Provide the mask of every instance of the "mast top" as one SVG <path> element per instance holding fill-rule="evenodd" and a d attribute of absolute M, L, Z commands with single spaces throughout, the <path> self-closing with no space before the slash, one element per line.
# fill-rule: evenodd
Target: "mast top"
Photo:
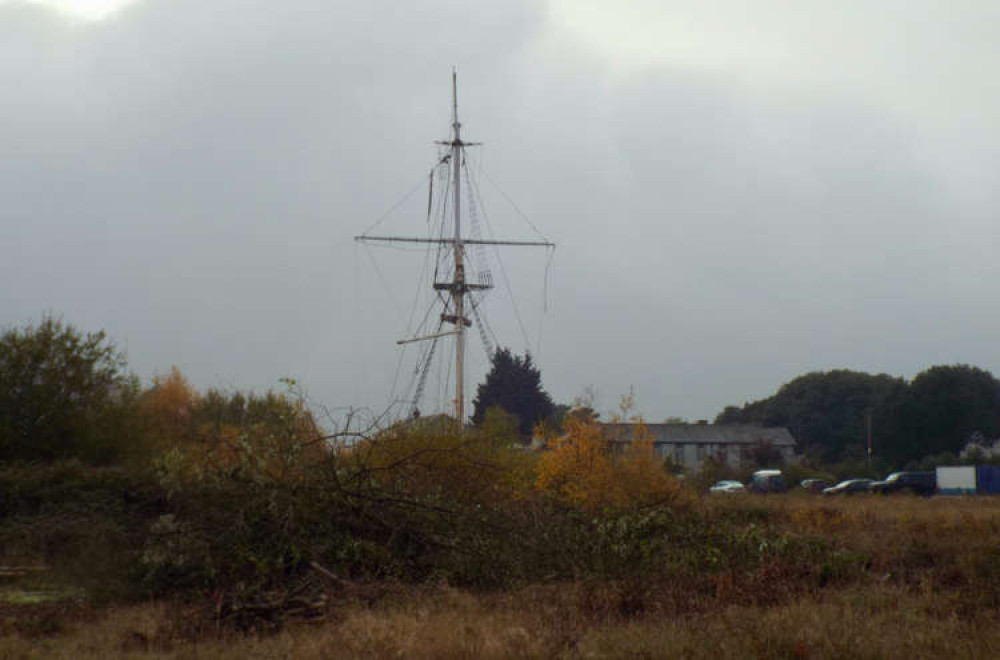
<path fill-rule="evenodd" d="M 455 68 L 453 68 L 453 119 L 452 124 L 454 135 L 454 142 L 459 143 L 461 142 L 460 137 L 460 129 L 461 125 L 458 120 L 457 87 L 457 72 Z"/>

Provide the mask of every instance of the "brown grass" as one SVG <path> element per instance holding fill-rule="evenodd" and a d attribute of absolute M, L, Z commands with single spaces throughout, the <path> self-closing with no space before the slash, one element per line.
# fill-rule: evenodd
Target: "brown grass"
<path fill-rule="evenodd" d="M 474 594 L 444 586 L 377 585 L 359 597 L 335 599 L 325 623 L 291 625 L 274 634 L 238 633 L 215 627 L 203 604 L 154 603 L 101 610 L 27 609 L 4 607 L 0 658 L 554 658 L 678 657 L 691 658 L 823 658 L 1000 657 L 1000 499 L 845 498 L 832 500 L 793 495 L 785 497 L 706 498 L 695 505 L 711 518 L 730 520 L 733 532 L 757 526 L 823 549 L 816 567 L 784 554 L 748 568 L 642 578 L 531 585 L 500 592 Z"/>
<path fill-rule="evenodd" d="M 595 621 L 572 610 L 539 612 L 529 593 L 521 606 L 515 594 L 504 603 L 442 588 L 438 593 L 377 608 L 356 607 L 340 613 L 337 620 L 316 626 L 292 628 L 270 636 L 222 635 L 193 640 L 173 637 L 172 609 L 159 603 L 107 611 L 100 621 L 74 623 L 65 633 L 40 639 L 16 636 L 0 640 L 0 657 L 7 658 L 300 658 L 304 660 L 334 658 L 617 658 L 654 657 L 716 658 L 735 657 L 774 658 L 888 658 L 935 657 L 994 658 L 1000 653 L 1000 621 L 995 610 L 984 610 L 970 617 L 954 612 L 932 592 L 916 593 L 890 586 L 866 585 L 831 591 L 774 607 L 729 606 L 719 601 L 714 609 L 694 615 L 664 618 L 648 615 Z M 561 625 L 553 621 L 554 616 L 564 617 Z"/>

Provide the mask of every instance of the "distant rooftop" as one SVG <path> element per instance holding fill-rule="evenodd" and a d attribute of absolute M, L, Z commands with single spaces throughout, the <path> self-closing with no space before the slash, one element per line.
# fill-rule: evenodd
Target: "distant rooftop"
<path fill-rule="evenodd" d="M 654 444 L 664 443 L 675 444 L 728 444 L 755 445 L 759 443 L 765 443 L 778 447 L 795 447 L 795 440 L 785 427 L 767 427 L 745 424 L 699 424 L 677 423 L 675 424 L 644 424 L 649 433 Z M 621 430 L 622 441 L 631 441 L 631 432 L 635 425 L 631 423 L 610 423 L 604 425 L 607 430 Z"/>

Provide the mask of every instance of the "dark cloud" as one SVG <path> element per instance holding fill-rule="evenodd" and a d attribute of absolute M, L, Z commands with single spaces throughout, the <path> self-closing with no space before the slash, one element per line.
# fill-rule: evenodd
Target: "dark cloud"
<path fill-rule="evenodd" d="M 105 328 L 128 349 L 132 365 L 144 376 L 176 364 L 198 384 L 264 388 L 292 375 L 324 404 L 384 406 L 397 364 L 393 341 L 403 336 L 420 255 L 357 248 L 351 240 L 423 180 L 436 155 L 433 141 L 447 137 L 451 66 L 459 66 L 461 110 L 467 137 L 486 141 L 475 160 L 497 234 L 532 235 L 503 195 L 509 195 L 558 246 L 543 315 L 545 254 L 505 253 L 504 270 L 519 301 L 520 324 L 501 286 L 486 310 L 501 342 L 534 350 L 554 398 L 567 401 L 592 384 L 610 405 L 633 384 L 648 416 L 710 416 L 727 404 L 767 395 L 783 381 L 809 369 L 847 367 L 909 375 L 930 363 L 962 361 L 1000 369 L 1000 351 L 989 342 L 1000 322 L 988 301 L 999 270 L 990 252 L 992 135 L 961 136 L 980 145 L 960 182 L 928 154 L 943 153 L 940 130 L 931 138 L 878 103 L 804 88 L 748 87 L 722 75 L 660 65 L 623 78 L 583 44 L 551 40 L 553 16 L 533 3 L 367 3 L 146 0 L 99 24 L 73 25 L 38 7 L 0 3 L 0 220 L 6 238 L 0 250 L 0 323 L 21 323 L 51 309 L 84 328 Z M 425 201 L 421 190 L 384 222 L 386 231 L 420 233 Z M 470 378 L 478 382 L 485 364 L 477 353 Z"/>

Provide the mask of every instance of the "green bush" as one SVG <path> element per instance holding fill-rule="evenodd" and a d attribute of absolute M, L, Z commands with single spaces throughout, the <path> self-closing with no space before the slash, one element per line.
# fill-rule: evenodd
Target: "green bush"
<path fill-rule="evenodd" d="M 126 361 L 103 332 L 84 334 L 59 319 L 46 315 L 38 325 L 7 329 L 0 337 L 0 460 L 51 460 L 75 458 L 98 464 L 107 464 L 119 461 L 128 454 L 133 402 L 138 392 L 138 381 L 126 371 Z"/>
<path fill-rule="evenodd" d="M 99 598 L 138 595 L 135 589 L 139 554 L 144 544 L 149 523 L 161 512 L 164 505 L 163 493 L 147 475 L 114 468 L 98 468 L 75 461 L 47 464 L 6 464 L 0 467 L 0 547 L 6 560 L 44 561 L 56 575 L 88 590 L 91 595 Z"/>

